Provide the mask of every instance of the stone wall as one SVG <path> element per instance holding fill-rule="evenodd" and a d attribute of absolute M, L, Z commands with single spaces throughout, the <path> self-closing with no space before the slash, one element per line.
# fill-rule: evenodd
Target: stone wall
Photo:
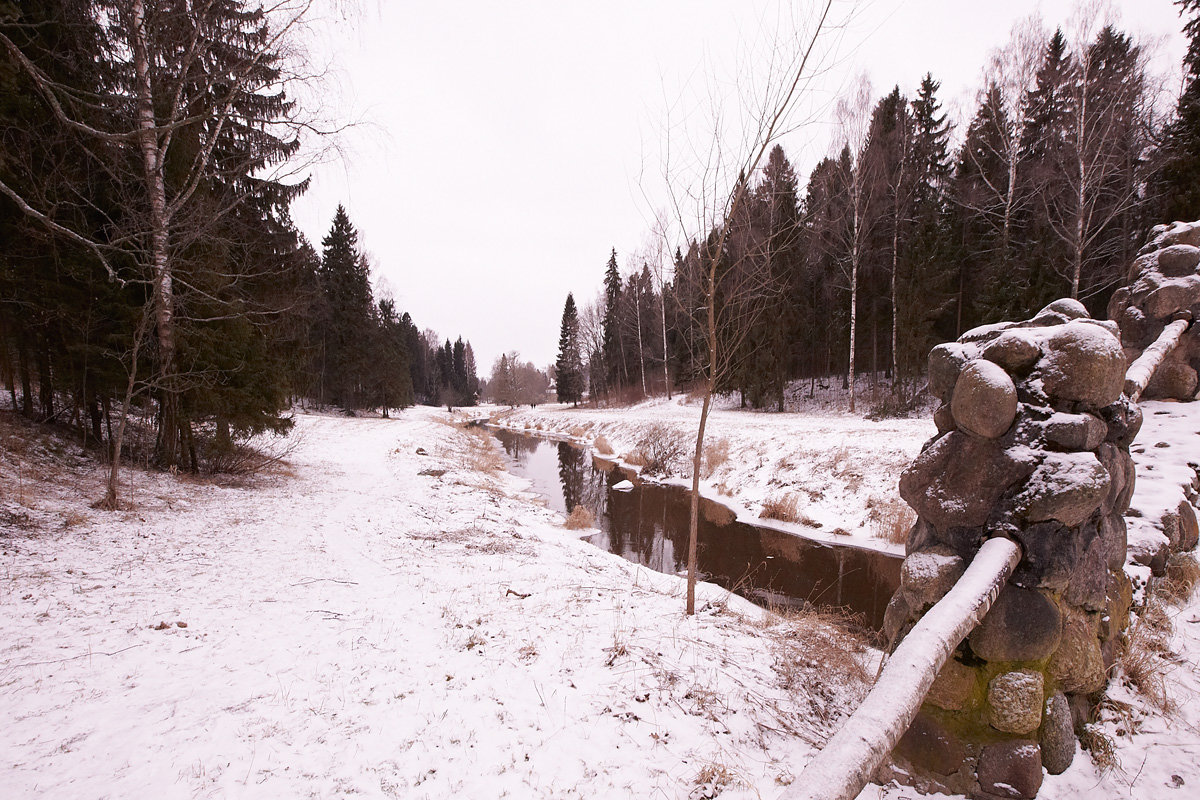
<path fill-rule="evenodd" d="M 982 798 L 1033 798 L 1046 771 L 1056 774 L 1068 768 L 1076 749 L 1075 731 L 1103 690 L 1130 612 L 1131 586 L 1123 571 L 1126 555 L 1125 513 L 1133 490 L 1133 466 L 1128 450 L 1141 424 L 1141 412 L 1122 395 L 1127 360 L 1116 323 L 1091 319 L 1079 302 L 1060 299 L 1026 321 L 981 327 L 933 350 L 929 358 L 929 390 L 942 401 L 934 417 L 939 431 L 901 478 L 900 494 L 918 513 L 902 570 L 902 585 L 889 606 L 884 632 L 895 645 L 923 613 L 949 591 L 986 537 L 1007 536 L 1022 544 L 1022 562 L 980 626 L 963 642 L 937 678 L 921 712 L 895 752 L 898 762 L 909 761 L 937 785 Z"/>
<path fill-rule="evenodd" d="M 1175 319 L 1184 318 L 1190 321 L 1200 314 L 1200 222 L 1177 222 L 1170 226 L 1157 226 L 1152 230 L 1149 242 L 1131 266 L 1127 286 L 1117 290 L 1111 298 L 1107 316 L 1119 324 L 1127 359 L 1130 363 L 1161 334 L 1165 326 Z M 1156 372 L 1142 396 L 1146 398 L 1189 400 L 1195 398 L 1200 380 L 1200 326 L 1193 326 Z"/>

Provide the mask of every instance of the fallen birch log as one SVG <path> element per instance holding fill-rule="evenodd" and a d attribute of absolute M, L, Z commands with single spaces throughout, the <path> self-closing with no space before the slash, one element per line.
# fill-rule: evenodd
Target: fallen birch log
<path fill-rule="evenodd" d="M 940 669 L 964 637 L 979 624 L 1007 582 L 1021 557 L 1020 545 L 1006 538 L 993 538 L 984 543 L 964 574 L 951 590 L 923 616 L 894 651 L 866 699 L 781 796 L 780 800 L 854 800 L 911 724 Z"/>
<path fill-rule="evenodd" d="M 1145 349 L 1141 355 L 1127 368 L 1124 392 L 1131 402 L 1137 402 L 1149 383 L 1155 372 L 1162 362 L 1178 345 L 1183 334 L 1191 323 L 1186 319 L 1177 319 L 1166 326 L 1155 342 Z"/>

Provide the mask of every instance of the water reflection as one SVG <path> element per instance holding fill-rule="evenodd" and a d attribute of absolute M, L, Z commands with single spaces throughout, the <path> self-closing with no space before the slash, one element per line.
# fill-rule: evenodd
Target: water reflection
<path fill-rule="evenodd" d="M 879 629 L 887 602 L 899 583 L 899 558 L 860 549 L 820 545 L 794 535 L 737 522 L 719 525 L 702 518 L 698 538 L 698 560 L 703 576 L 757 602 L 782 606 L 814 605 L 844 607 L 862 615 L 866 624 Z M 629 492 L 611 491 L 610 486 L 626 477 L 618 471 L 605 472 L 580 450 L 564 442 L 553 442 L 506 431 L 497 431 L 513 472 L 529 479 L 551 507 L 565 514 L 581 503 L 593 513 L 599 533 L 587 538 L 591 543 L 660 572 L 675 574 L 686 569 L 687 536 L 689 507 L 686 490 L 646 483 Z"/>

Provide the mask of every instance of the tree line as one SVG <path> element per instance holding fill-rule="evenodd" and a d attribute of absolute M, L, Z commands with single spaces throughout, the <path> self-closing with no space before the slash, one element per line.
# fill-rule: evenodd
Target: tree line
<path fill-rule="evenodd" d="M 0 0 L 0 303 L 0 378 L 12 407 L 30 417 L 69 424 L 87 445 L 114 456 L 109 502 L 115 502 L 117 464 L 130 442 L 124 431 L 131 417 L 154 439 L 143 455 L 164 467 L 199 470 L 242 437 L 289 428 L 288 407 L 301 397 L 354 409 L 396 409 L 418 402 L 469 402 L 476 391 L 469 343 L 439 344 L 436 336 L 418 333 L 410 315 L 372 294 L 367 263 L 344 209 L 339 208 L 319 254 L 292 224 L 289 206 L 308 186 L 296 178 L 302 136 L 313 128 L 311 115 L 288 94 L 303 77 L 286 57 L 293 32 L 309 12 L 312 0 L 282 0 L 269 9 L 241 0 L 197 4 L 147 0 Z"/>
<path fill-rule="evenodd" d="M 615 249 L 605 268 L 602 295 L 578 312 L 569 296 L 560 330 L 557 389 L 560 401 L 629 399 L 688 385 L 707 372 L 709 352 L 726 353 L 717 390 L 740 393 L 744 405 L 783 409 L 787 386 L 803 379 L 811 395 L 818 385 L 841 384 L 854 410 L 856 378 L 869 380 L 878 405 L 898 409 L 920 391 L 927 350 L 980 324 L 1027 317 L 1057 297 L 1076 297 L 1100 318 L 1152 225 L 1168 218 L 1200 216 L 1195 177 L 1200 171 L 1196 21 L 1185 27 L 1192 40 L 1185 66 L 1189 77 L 1174 118 L 1159 112 L 1162 89 L 1151 79 L 1144 46 L 1111 24 L 1078 30 L 1070 37 L 1030 19 L 1017 25 L 1009 42 L 993 53 L 966 128 L 954 132 L 938 96 L 940 84 L 928 73 L 910 98 L 897 87 L 878 97 L 864 76 L 836 103 L 837 148 L 814 166 L 803 189 L 783 148 L 777 144 L 757 174 L 739 176 L 746 200 L 717 228 L 668 249 L 662 232 L 618 269 Z M 720 346 L 706 347 L 706 280 L 715 265 L 714 325 Z M 1183 10 L 1196 14 L 1198 0 L 1183 0 Z"/>

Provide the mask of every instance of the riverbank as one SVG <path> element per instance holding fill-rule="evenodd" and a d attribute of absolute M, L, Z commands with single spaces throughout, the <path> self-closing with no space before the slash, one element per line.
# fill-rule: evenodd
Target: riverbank
<path fill-rule="evenodd" d="M 103 493 L 104 468 L 11 413 L 0 413 L 0 557 L 4 566 L 0 602 L 0 783 L 13 798 L 176 797 L 527 797 L 776 798 L 864 692 L 879 654 L 816 617 L 777 618 L 713 586 L 700 585 L 700 614 L 683 617 L 683 583 L 598 550 L 563 528 L 563 517 L 529 500 L 528 484 L 501 471 L 489 436 L 449 425 L 436 409 L 411 409 L 391 420 L 299 414 L 294 452 L 272 474 L 222 481 L 135 471 L 125 478 L 129 510 L 103 513 L 88 506 Z M 1200 778 L 1200 600 L 1163 610 L 1168 625 L 1151 629 L 1150 655 L 1168 702 L 1157 706 L 1129 672 L 1118 672 L 1092 731 L 1112 748 L 1098 763 L 1081 751 L 1066 774 L 1046 778 L 1042 798 L 1184 797 Z M 1166 498 L 1193 449 L 1198 405 L 1167 404 L 1160 447 L 1146 439 L 1145 454 L 1170 453 L 1139 475 L 1139 491 Z M 868 786 L 862 798 L 913 798 L 911 788 Z M 868 442 L 878 423 L 858 422 Z"/>
<path fill-rule="evenodd" d="M 913 515 L 897 496 L 898 477 L 937 430 L 930 419 L 889 419 L 874 421 L 843 414 L 776 413 L 716 407 L 709 416 L 701 489 L 704 496 L 731 508 L 742 522 L 762 522 L 819 541 L 865 547 L 902 555 L 904 539 Z M 679 395 L 671 401 L 656 399 L 627 408 L 605 409 L 575 408 L 564 404 L 515 409 L 472 409 L 465 413 L 488 416 L 492 424 L 518 431 L 568 437 L 637 468 L 658 452 L 672 451 L 666 481 L 690 485 L 691 461 L 700 408 Z"/>

